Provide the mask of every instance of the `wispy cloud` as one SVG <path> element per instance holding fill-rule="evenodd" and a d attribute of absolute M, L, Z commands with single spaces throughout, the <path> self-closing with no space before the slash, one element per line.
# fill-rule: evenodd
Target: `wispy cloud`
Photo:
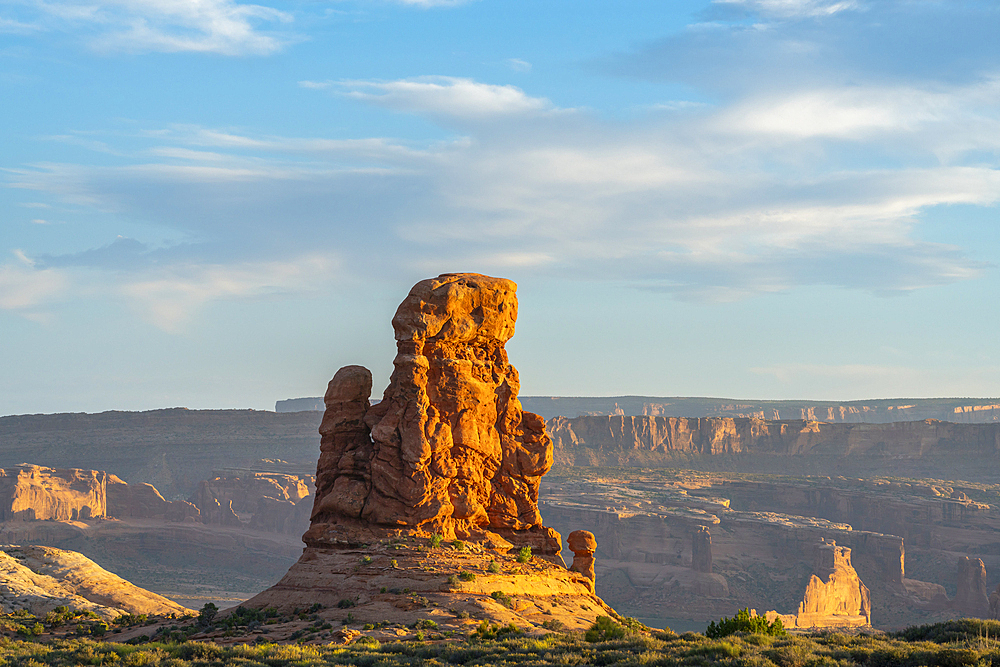
<path fill-rule="evenodd" d="M 792 17 L 819 17 L 830 16 L 846 10 L 856 10 L 862 8 L 862 3 L 856 0 L 713 0 L 714 5 L 725 8 L 739 8 L 751 12 L 783 18 Z"/>
<path fill-rule="evenodd" d="M 18 261 L 0 264 L 0 310 L 27 311 L 47 303 L 56 297 L 68 287 L 68 282 L 65 276 L 52 269 L 36 269 L 33 262 L 22 251 L 13 251 Z"/>
<path fill-rule="evenodd" d="M 120 290 L 153 324 L 167 332 L 180 333 L 199 309 L 211 301 L 226 299 L 266 298 L 289 294 L 299 294 L 316 289 L 317 283 L 327 284 L 336 268 L 336 263 L 330 255 L 298 257 L 291 261 L 280 262 L 240 263 L 227 265 L 215 264 L 185 266 L 180 265 L 146 273 L 123 284 Z"/>
<path fill-rule="evenodd" d="M 267 55 L 278 51 L 295 39 L 292 35 L 261 31 L 262 25 L 291 23 L 292 15 L 271 7 L 228 0 L 32 0 L 28 4 L 37 11 L 34 27 L 79 32 L 86 35 L 90 46 L 101 51 L 154 52 L 208 52 L 226 55 Z"/>
<path fill-rule="evenodd" d="M 430 115 L 438 117 L 478 120 L 537 113 L 552 110 L 553 106 L 548 99 L 528 96 L 521 89 L 511 85 L 498 85 L 481 83 L 470 79 L 440 76 L 426 76 L 409 79 L 390 81 L 348 81 L 338 82 L 338 86 L 350 97 L 396 110 Z"/>

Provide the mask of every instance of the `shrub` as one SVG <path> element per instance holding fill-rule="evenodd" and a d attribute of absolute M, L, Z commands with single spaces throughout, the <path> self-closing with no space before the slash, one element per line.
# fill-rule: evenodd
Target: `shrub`
<path fill-rule="evenodd" d="M 516 558 L 517 562 L 522 563 L 528 563 L 532 558 L 532 552 L 530 547 L 525 546 L 519 549 Z"/>
<path fill-rule="evenodd" d="M 436 622 L 430 619 L 420 619 L 411 626 L 415 629 L 435 629 L 439 626 Z"/>
<path fill-rule="evenodd" d="M 497 574 L 501 572 L 499 564 L 495 561 L 491 561 L 487 569 L 488 573 Z"/>
<path fill-rule="evenodd" d="M 597 642 L 623 638 L 627 633 L 626 629 L 620 625 L 611 618 L 607 616 L 599 616 L 585 634 L 585 640 L 592 643 Z"/>
<path fill-rule="evenodd" d="M 363 565 L 368 565 L 372 563 L 373 561 L 372 557 L 365 555 L 367 556 L 363 556 L 360 560 L 360 564 Z"/>
<path fill-rule="evenodd" d="M 560 631 L 565 628 L 565 624 L 557 619 L 549 619 L 542 622 L 541 627 L 548 630 L 555 631 Z"/>
<path fill-rule="evenodd" d="M 513 608 L 514 605 L 513 600 L 510 596 L 505 593 L 501 591 L 495 591 L 491 593 L 491 597 L 496 601 L 502 605 L 509 608 Z"/>
<path fill-rule="evenodd" d="M 450 584 L 457 584 L 458 582 L 458 577 L 455 575 L 449 575 L 447 578 L 447 583 Z"/>
<path fill-rule="evenodd" d="M 355 606 L 355 602 L 350 599 L 342 599 L 337 603 L 337 607 L 341 609 L 345 609 L 350 608 Z"/>
<path fill-rule="evenodd" d="M 147 623 L 148 619 L 148 614 L 140 614 L 136 615 L 132 614 L 124 614 L 113 619 L 112 623 L 117 626 L 130 627 Z M 214 618 L 214 614 L 212 614 L 212 618 Z"/>
<path fill-rule="evenodd" d="M 465 551 L 466 547 L 465 543 L 463 541 L 456 539 L 451 544 L 454 549 L 458 551 Z"/>
<path fill-rule="evenodd" d="M 458 578 L 463 581 L 473 581 L 476 579 L 476 575 L 473 573 L 464 571 L 459 573 Z"/>
<path fill-rule="evenodd" d="M 398 567 L 398 562 L 396 559 L 392 559 L 390 563 L 390 564 L 393 569 L 397 569 Z"/>
<path fill-rule="evenodd" d="M 434 548 L 439 548 L 444 538 L 439 534 L 436 533 L 431 536 L 430 541 L 430 546 Z"/>
<path fill-rule="evenodd" d="M 751 616 L 748 609 L 742 609 L 732 618 L 723 618 L 716 622 L 711 622 L 705 632 L 706 637 L 716 639 L 731 635 L 737 632 L 777 636 L 784 636 L 786 633 L 779 617 L 772 623 L 768 622 L 766 618 L 759 616 Z"/>
<path fill-rule="evenodd" d="M 473 637 L 481 639 L 491 640 L 501 638 L 505 636 L 514 636 L 522 634 L 522 630 L 511 622 L 505 626 L 499 625 L 491 625 L 488 620 L 483 620 L 474 632 Z"/>
<path fill-rule="evenodd" d="M 200 611 L 198 621 L 200 625 L 205 626 L 210 625 L 218 613 L 218 607 L 213 603 L 206 603 Z"/>

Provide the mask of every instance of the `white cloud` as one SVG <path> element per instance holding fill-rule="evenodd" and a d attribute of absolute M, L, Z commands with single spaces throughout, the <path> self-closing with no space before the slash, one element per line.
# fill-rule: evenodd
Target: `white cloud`
<path fill-rule="evenodd" d="M 440 76 L 427 76 L 393 81 L 343 81 L 338 84 L 350 97 L 402 111 L 471 120 L 495 119 L 499 117 L 535 114 L 553 109 L 551 102 L 547 99 L 528 96 L 521 89 L 511 85 L 496 85 L 481 83 L 470 79 Z"/>
<path fill-rule="evenodd" d="M 724 6 L 738 6 L 761 14 L 783 18 L 796 17 L 815 17 L 830 16 L 846 10 L 856 10 L 861 7 L 860 3 L 854 0 L 713 0 L 713 4 Z"/>
<path fill-rule="evenodd" d="M 329 279 L 338 266 L 330 256 L 299 256 L 291 261 L 281 261 L 233 264 L 181 265 L 139 276 L 121 285 L 120 292 L 141 310 L 153 324 L 167 332 L 178 333 L 182 331 L 196 312 L 210 301 L 268 297 L 311 291 Z"/>
<path fill-rule="evenodd" d="M 86 28 L 94 33 L 89 43 L 98 50 L 140 52 L 209 52 L 227 55 L 264 55 L 280 51 L 292 37 L 260 31 L 259 24 L 288 23 L 293 20 L 291 15 L 271 7 L 226 0 L 34 0 L 34 5 L 54 28 Z"/>
<path fill-rule="evenodd" d="M 46 303 L 64 291 L 68 285 L 66 277 L 56 270 L 48 269 L 41 270 L 35 269 L 32 262 L 21 251 L 14 251 L 20 262 L 0 265 L 0 310 L 20 310 L 29 309 Z"/>
<path fill-rule="evenodd" d="M 396 0 L 399 4 L 424 8 L 443 7 L 449 7 L 462 5 L 472 1 L 470 0 Z"/>
<path fill-rule="evenodd" d="M 530 62 L 516 58 L 509 58 L 506 62 L 511 69 L 515 71 L 524 72 L 531 71 L 532 65 Z"/>
<path fill-rule="evenodd" d="M 434 146 L 412 147 L 390 139 L 259 136 L 228 129 L 176 126 L 140 133 L 150 144 L 145 163 L 106 167 L 40 165 L 11 174 L 12 185 L 44 192 L 81 204 L 160 224 L 204 242 L 158 251 L 157 261 L 169 275 L 131 281 L 130 298 L 149 301 L 146 311 L 165 328 L 216 298 L 264 288 L 249 277 L 270 271 L 240 268 L 270 259 L 284 266 L 293 257 L 316 252 L 340 255 L 344 274 L 362 276 L 457 265 L 491 270 L 618 280 L 694 300 L 729 300 L 806 285 L 830 285 L 887 295 L 973 278 L 985 268 L 966 249 L 920 239 L 920 219 L 930 208 L 952 204 L 991 206 L 1000 201 L 1000 170 L 982 155 L 997 146 L 999 132 L 980 132 L 1000 118 L 993 79 L 963 86 L 847 86 L 750 97 L 732 104 L 689 106 L 684 113 L 657 113 L 635 120 L 609 121 L 587 113 L 548 113 L 555 107 L 514 87 L 435 77 L 386 82 L 337 83 L 361 101 L 417 112 L 447 125 L 460 118 L 517 118 L 517 122 L 467 123 L 464 138 Z M 122 244 L 117 254 L 96 251 L 48 261 L 51 266 L 83 265 L 130 271 L 153 255 Z M 843 140 L 864 141 L 879 169 L 829 150 Z M 229 266 L 237 278 L 216 279 Z M 212 267 L 203 277 L 196 266 Z M 226 262 L 214 258 L 223 247 Z"/>

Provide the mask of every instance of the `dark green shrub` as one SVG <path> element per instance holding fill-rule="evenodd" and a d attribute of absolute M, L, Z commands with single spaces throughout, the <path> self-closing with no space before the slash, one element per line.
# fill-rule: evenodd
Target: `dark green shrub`
<path fill-rule="evenodd" d="M 458 574 L 458 578 L 463 581 L 473 581 L 476 579 L 476 575 L 473 573 L 464 571 Z"/>
<path fill-rule="evenodd" d="M 200 625 L 205 626 L 210 625 L 218 613 L 218 607 L 213 603 L 206 603 L 200 611 L 198 621 Z"/>
<path fill-rule="evenodd" d="M 716 622 L 711 622 L 705 632 L 706 637 L 716 639 L 731 635 L 737 632 L 777 636 L 784 636 L 786 633 L 779 617 L 772 623 L 768 622 L 766 618 L 759 616 L 751 616 L 748 609 L 742 609 L 732 618 L 723 618 Z"/>
<path fill-rule="evenodd" d="M 434 548 L 439 548 L 444 538 L 439 534 L 436 533 L 431 536 L 430 541 L 430 546 Z"/>
<path fill-rule="evenodd" d="M 585 632 L 585 640 L 592 643 L 597 642 L 623 638 L 627 634 L 627 630 L 608 616 L 598 616 L 593 625 Z"/>
<path fill-rule="evenodd" d="M 343 609 L 350 608 L 355 606 L 355 601 L 348 599 L 342 599 L 337 603 L 337 607 Z"/>
<path fill-rule="evenodd" d="M 502 605 L 509 608 L 513 608 L 514 605 L 513 600 L 510 596 L 505 593 L 501 591 L 495 591 L 491 593 L 491 597 L 496 601 Z"/>
<path fill-rule="evenodd" d="M 517 562 L 522 563 L 528 563 L 532 558 L 532 551 L 530 547 L 525 546 L 519 549 L 516 558 Z"/>

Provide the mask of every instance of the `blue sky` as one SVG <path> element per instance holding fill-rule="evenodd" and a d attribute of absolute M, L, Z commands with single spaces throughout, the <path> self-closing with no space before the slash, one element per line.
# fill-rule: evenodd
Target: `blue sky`
<path fill-rule="evenodd" d="M 271 409 L 276 399 L 320 394 L 338 366 L 363 363 L 385 384 L 394 350 L 389 318 L 413 282 L 445 271 L 473 271 L 509 277 L 520 284 L 519 332 L 508 347 L 527 395 L 691 395 L 842 400 L 879 397 L 1000 396 L 998 209 L 1000 198 L 1000 10 L 995 2 L 907 0 L 531 0 L 359 0 L 244 3 L 233 0 L 0 0 L 0 414 L 168 407 Z"/>

